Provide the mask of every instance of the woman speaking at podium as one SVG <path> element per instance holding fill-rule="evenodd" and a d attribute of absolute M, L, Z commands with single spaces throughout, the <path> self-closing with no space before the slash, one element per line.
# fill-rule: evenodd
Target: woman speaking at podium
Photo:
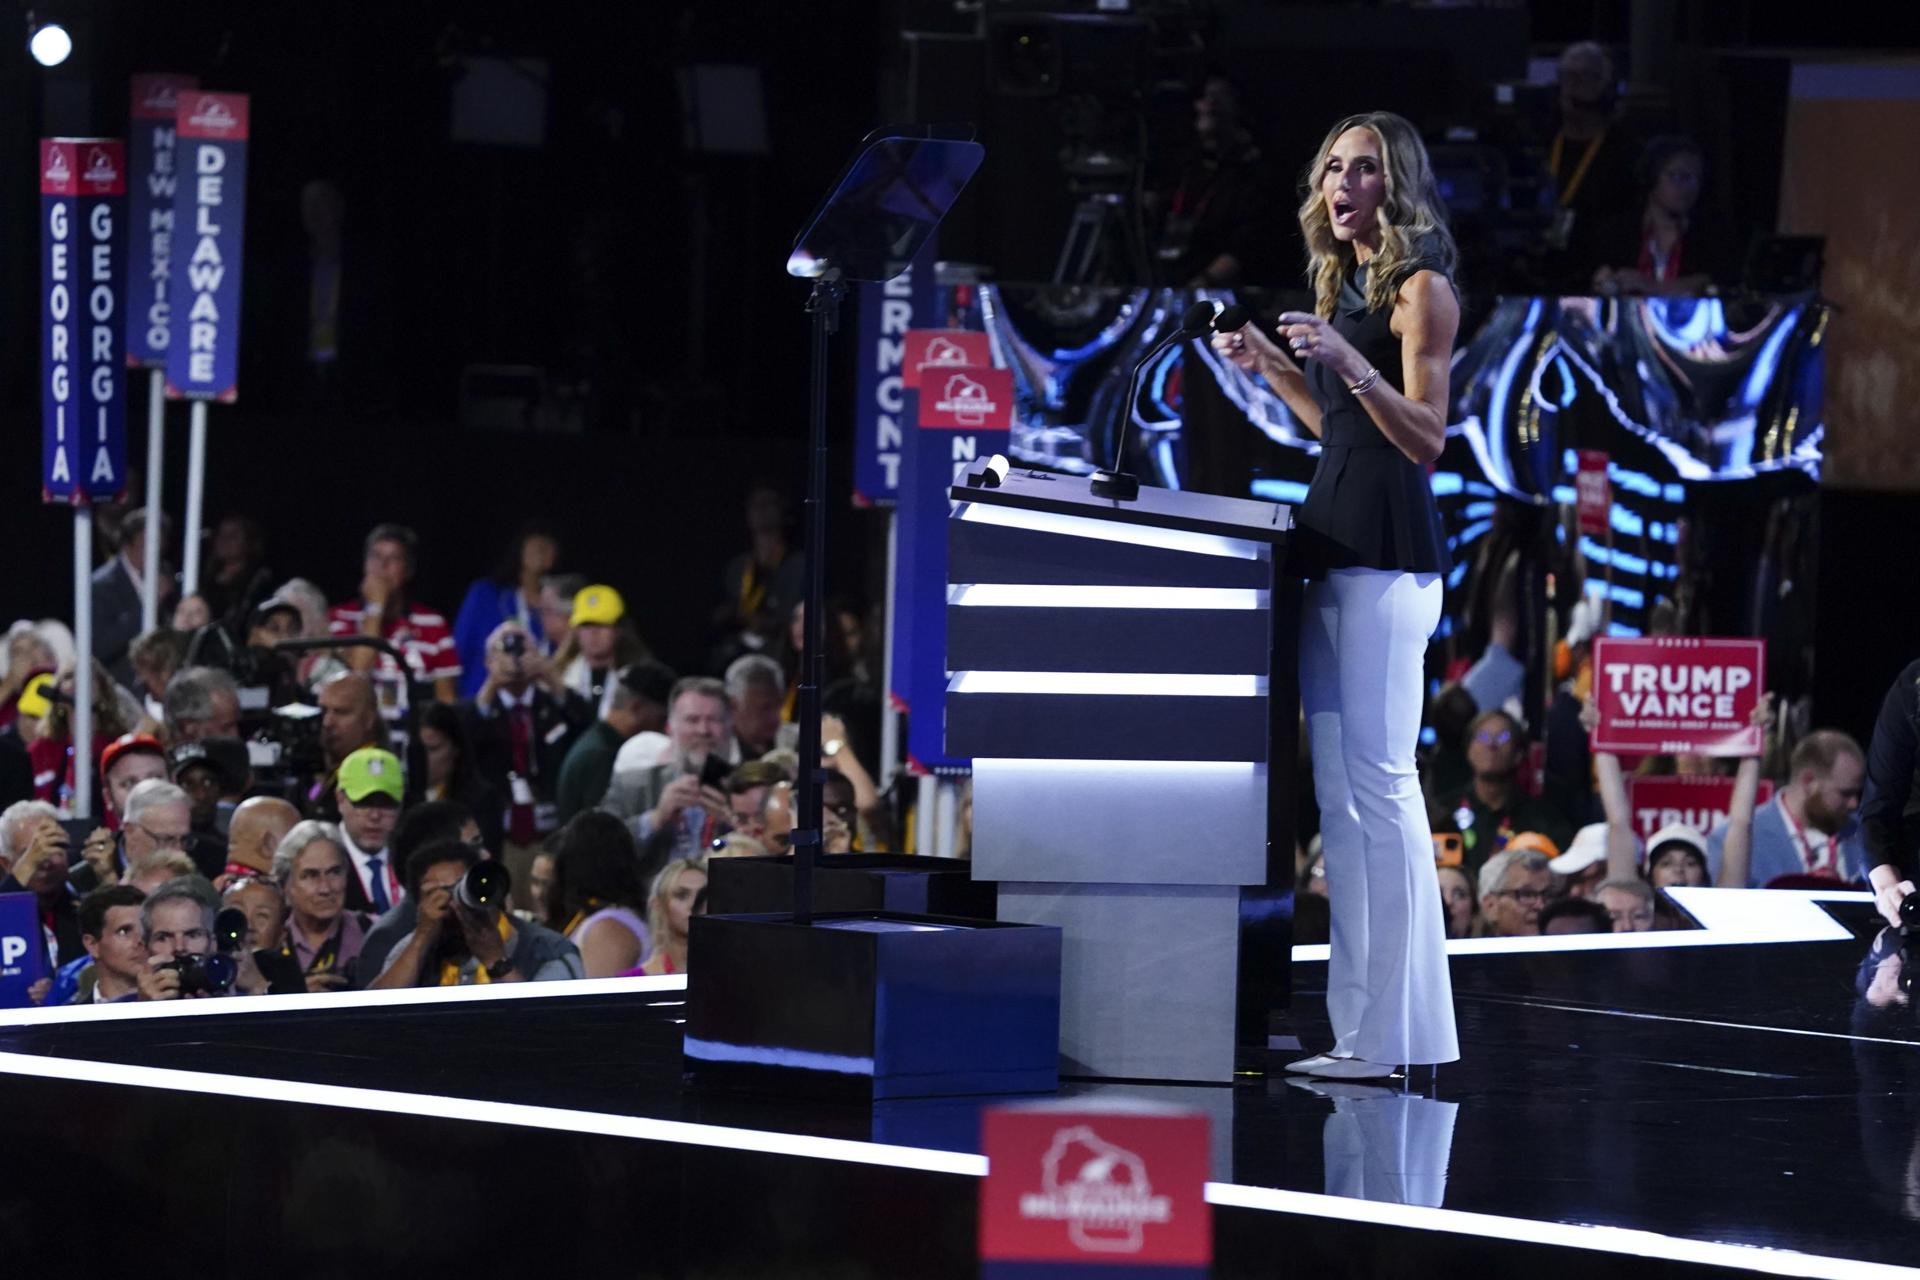
<path fill-rule="evenodd" d="M 1336 1041 L 1330 1050 L 1287 1067 L 1322 1077 L 1364 1080 L 1392 1075 L 1403 1065 L 1453 1062 L 1459 1055 L 1431 835 L 1414 761 L 1424 698 L 1425 647 L 1439 620 L 1449 558 L 1425 470 L 1444 447 L 1450 359 L 1459 316 L 1452 280 L 1457 255 L 1423 144 L 1413 126 L 1396 114 L 1370 113 L 1343 119 L 1326 135 L 1308 175 L 1301 213 L 1316 311 L 1280 314 L 1277 343 L 1254 325 L 1212 339 L 1224 358 L 1263 377 L 1322 444 L 1317 470 L 1296 516 L 1295 567 L 1308 580 L 1302 624 L 1299 690 L 1309 733 L 1333 923 L 1327 1009 Z"/>

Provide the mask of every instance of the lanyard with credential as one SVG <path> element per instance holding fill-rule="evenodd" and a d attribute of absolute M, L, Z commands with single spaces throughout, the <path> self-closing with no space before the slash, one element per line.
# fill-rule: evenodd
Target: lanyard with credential
<path fill-rule="evenodd" d="M 1801 825 L 1794 817 L 1782 798 L 1776 799 L 1788 828 L 1800 846 L 1803 868 L 1810 874 L 1837 870 L 1835 864 L 1836 842 L 1830 834 L 1824 848 L 1826 858 L 1817 864 L 1810 844 Z"/>
<path fill-rule="evenodd" d="M 1599 149 L 1607 137 L 1607 130 L 1590 140 L 1581 159 L 1559 194 L 1557 202 L 1559 207 L 1564 208 L 1571 204 L 1583 182 Z M 1565 142 L 1564 134 L 1556 133 L 1548 158 L 1548 171 L 1558 180 Z"/>

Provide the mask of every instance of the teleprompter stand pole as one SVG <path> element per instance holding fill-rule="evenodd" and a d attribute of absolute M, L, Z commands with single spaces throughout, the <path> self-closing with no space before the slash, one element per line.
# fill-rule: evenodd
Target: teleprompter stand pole
<path fill-rule="evenodd" d="M 830 338 L 839 328 L 839 309 L 845 291 L 838 271 L 831 271 L 815 281 L 806 305 L 812 327 L 808 478 L 805 502 L 807 571 L 803 641 L 797 696 L 799 775 L 797 824 L 791 836 L 793 856 L 794 916 L 796 925 L 812 924 L 812 874 L 822 847 L 823 815 L 821 749 L 821 686 L 824 675 L 827 443 Z"/>

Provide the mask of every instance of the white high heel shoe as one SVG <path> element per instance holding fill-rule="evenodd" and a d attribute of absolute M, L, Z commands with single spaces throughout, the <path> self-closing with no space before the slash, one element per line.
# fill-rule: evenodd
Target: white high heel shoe
<path fill-rule="evenodd" d="M 1315 1074 L 1321 1068 L 1346 1059 L 1326 1052 L 1285 1064 L 1284 1071 L 1293 1074 Z"/>
<path fill-rule="evenodd" d="M 1320 1079 L 1357 1081 L 1387 1079 L 1400 1074 L 1402 1069 L 1397 1065 L 1378 1064 L 1355 1056 L 1331 1061 L 1323 1065 L 1306 1069 L 1307 1073 Z"/>

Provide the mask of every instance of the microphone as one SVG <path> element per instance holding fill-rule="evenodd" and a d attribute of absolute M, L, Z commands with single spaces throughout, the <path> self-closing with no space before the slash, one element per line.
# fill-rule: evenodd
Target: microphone
<path fill-rule="evenodd" d="M 1122 405 L 1123 417 L 1112 468 L 1095 472 L 1090 483 L 1090 492 L 1096 496 L 1122 501 L 1137 499 L 1140 487 L 1138 478 L 1123 470 L 1125 441 L 1133 416 L 1138 379 L 1145 368 L 1166 349 L 1204 334 L 1217 325 L 1218 318 L 1226 309 L 1216 302 L 1199 301 L 1183 312 L 1179 329 L 1151 349 L 1133 368 Z M 1238 308 L 1244 316 L 1245 308 Z"/>

